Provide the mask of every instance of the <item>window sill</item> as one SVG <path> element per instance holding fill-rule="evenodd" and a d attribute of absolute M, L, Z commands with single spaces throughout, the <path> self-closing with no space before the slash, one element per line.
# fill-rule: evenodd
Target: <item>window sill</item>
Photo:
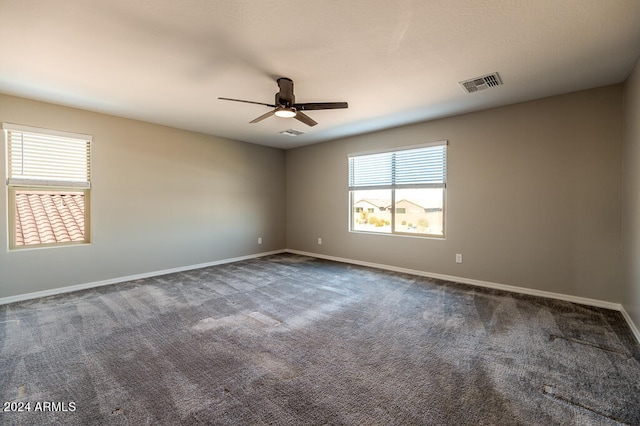
<path fill-rule="evenodd" d="M 391 233 L 375 232 L 356 230 L 349 230 L 349 233 L 356 234 L 372 235 L 381 236 L 386 236 L 401 237 L 419 239 L 437 240 L 441 241 L 446 240 L 446 236 L 428 235 L 417 235 L 409 233 Z"/>

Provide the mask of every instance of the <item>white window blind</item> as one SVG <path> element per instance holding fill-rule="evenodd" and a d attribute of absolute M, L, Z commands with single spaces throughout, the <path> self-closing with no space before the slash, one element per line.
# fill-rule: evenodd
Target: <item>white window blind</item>
<path fill-rule="evenodd" d="M 91 136 L 58 132 L 4 123 L 3 128 L 7 135 L 7 184 L 14 186 L 40 186 L 90 188 L 91 174 Z"/>
<path fill-rule="evenodd" d="M 349 183 L 350 189 L 355 188 L 361 188 L 373 186 L 390 186 L 393 182 L 393 153 L 389 152 L 385 153 L 372 154 L 350 157 L 349 160 Z"/>
<path fill-rule="evenodd" d="M 388 152 L 358 155 L 354 154 L 349 157 L 349 189 L 384 189 L 418 187 L 444 188 L 446 184 L 446 141 L 427 146 Z"/>

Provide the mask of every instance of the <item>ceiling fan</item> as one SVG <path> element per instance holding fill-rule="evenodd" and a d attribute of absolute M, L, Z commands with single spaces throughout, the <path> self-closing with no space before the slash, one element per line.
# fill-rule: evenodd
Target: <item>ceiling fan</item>
<path fill-rule="evenodd" d="M 217 98 L 223 100 L 248 103 L 262 105 L 270 107 L 274 109 L 254 119 L 249 123 L 256 123 L 274 115 L 284 118 L 294 118 L 309 126 L 314 126 L 318 123 L 301 111 L 336 109 L 344 109 L 349 107 L 347 102 L 298 103 L 295 102 L 293 82 L 290 78 L 277 78 L 277 83 L 280 90 L 275 96 L 275 103 L 273 104 L 221 97 Z"/>

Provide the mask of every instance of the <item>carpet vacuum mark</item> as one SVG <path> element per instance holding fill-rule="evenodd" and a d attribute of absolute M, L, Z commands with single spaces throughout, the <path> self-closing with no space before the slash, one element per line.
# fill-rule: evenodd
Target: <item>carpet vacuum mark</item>
<path fill-rule="evenodd" d="M 0 306 L 0 394 L 8 411 L 0 413 L 0 425 L 67 425 L 454 425 L 640 425 L 640 350 L 621 314 L 614 311 L 287 254 L 282 254 Z M 37 403 L 48 402 L 55 410 L 33 410 Z M 29 402 L 30 411 L 15 411 Z"/>

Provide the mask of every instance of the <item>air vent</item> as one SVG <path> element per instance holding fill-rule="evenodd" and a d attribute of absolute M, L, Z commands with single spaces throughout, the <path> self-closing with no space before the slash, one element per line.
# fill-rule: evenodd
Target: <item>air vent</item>
<path fill-rule="evenodd" d="M 497 86 L 502 85 L 502 82 L 497 72 L 472 79 L 460 82 L 459 83 L 465 92 L 469 93 L 473 93 L 482 90 Z"/>
<path fill-rule="evenodd" d="M 290 129 L 279 132 L 279 133 L 284 135 L 294 137 L 299 136 L 305 134 L 305 132 L 293 129 Z"/>

